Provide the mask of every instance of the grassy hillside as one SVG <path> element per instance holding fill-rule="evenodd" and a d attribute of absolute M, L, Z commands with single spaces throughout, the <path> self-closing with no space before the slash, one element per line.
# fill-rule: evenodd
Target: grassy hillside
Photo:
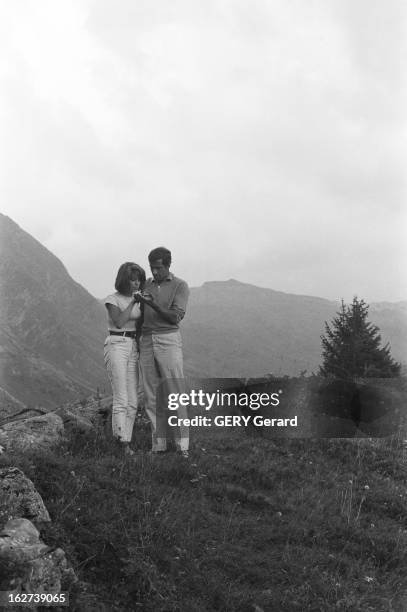
<path fill-rule="evenodd" d="M 143 452 L 126 461 L 101 429 L 89 435 L 72 432 L 64 445 L 49 454 L 0 458 L 0 465 L 19 465 L 34 482 L 48 507 L 53 523 L 42 531 L 45 542 L 63 547 L 82 582 L 71 596 L 73 610 L 99 609 L 161 612 L 338 611 L 405 611 L 407 607 L 407 494 L 405 486 L 407 473 L 407 447 L 401 434 L 387 439 L 270 440 L 243 429 L 192 430 L 192 457 L 189 463 L 172 454 L 153 459 Z M 138 425 L 134 445 L 145 450 L 150 444 L 146 425 Z"/>

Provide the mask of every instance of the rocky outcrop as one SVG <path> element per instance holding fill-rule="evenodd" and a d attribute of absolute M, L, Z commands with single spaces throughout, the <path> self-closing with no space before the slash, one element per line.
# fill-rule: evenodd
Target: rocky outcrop
<path fill-rule="evenodd" d="M 64 427 L 69 430 L 74 429 L 84 432 L 90 431 L 94 429 L 94 423 L 88 418 L 79 414 L 73 410 L 66 407 L 57 411 L 63 422 Z"/>
<path fill-rule="evenodd" d="M 46 522 L 50 522 L 50 517 L 42 499 L 31 480 L 24 475 L 22 471 L 15 467 L 11 467 L 0 470 L 0 497 L 1 501 L 0 510 L 0 525 L 3 525 L 6 521 L 17 517 L 29 519 L 37 523 Z"/>
<path fill-rule="evenodd" d="M 17 467 L 10 467 L 0 470 L 0 590 L 18 593 L 49 593 L 56 594 L 62 591 L 68 591 L 77 581 L 75 573 L 69 566 L 63 550 L 59 548 L 51 548 L 41 540 L 38 528 L 45 522 L 50 522 L 50 516 L 41 497 L 30 480 Z"/>
<path fill-rule="evenodd" d="M 67 403 L 51 411 L 55 414 L 59 415 L 62 419 L 64 426 L 67 430 L 73 429 L 86 432 L 97 429 L 104 425 L 105 415 L 110 412 L 111 415 L 112 396 L 101 397 L 97 395 L 91 396 L 85 400 L 78 401 L 71 403 Z"/>
<path fill-rule="evenodd" d="M 19 421 L 14 421 L 4 424 L 0 430 L 0 444 L 6 451 L 11 449 L 25 452 L 27 449 L 41 449 L 48 448 L 60 442 L 63 435 L 64 429 L 63 421 L 60 416 L 54 413 L 48 413 L 43 415 L 30 418 Z"/>
<path fill-rule="evenodd" d="M 48 593 L 57 594 L 67 590 L 67 585 L 77 582 L 73 570 L 69 568 L 64 551 L 59 548 L 53 549 L 43 543 L 39 536 L 39 532 L 32 522 L 25 518 L 16 518 L 8 521 L 0 533 L 0 589 L 17 593 Z"/>

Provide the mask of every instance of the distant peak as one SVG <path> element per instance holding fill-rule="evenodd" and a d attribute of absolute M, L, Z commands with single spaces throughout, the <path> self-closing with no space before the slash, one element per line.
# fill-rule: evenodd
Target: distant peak
<path fill-rule="evenodd" d="M 225 285 L 230 285 L 228 286 L 234 285 L 238 285 L 242 286 L 246 284 L 242 282 L 235 279 L 229 279 L 227 280 L 221 280 L 205 281 L 202 286 Z"/>
<path fill-rule="evenodd" d="M 200 287 L 209 288 L 235 288 L 244 289 L 246 288 L 253 289 L 253 288 L 262 290 L 262 289 L 251 284 L 247 283 L 231 278 L 227 280 L 219 280 L 205 281 Z M 270 289 L 265 289 L 268 291 L 273 291 Z"/>
<path fill-rule="evenodd" d="M 227 285 L 243 285 L 246 284 L 242 282 L 232 278 L 225 281 L 220 281 Z"/>

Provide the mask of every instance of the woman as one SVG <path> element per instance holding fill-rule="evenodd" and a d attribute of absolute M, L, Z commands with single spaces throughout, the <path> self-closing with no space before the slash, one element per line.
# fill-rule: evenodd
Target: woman
<path fill-rule="evenodd" d="M 137 411 L 137 390 L 139 379 L 139 352 L 138 343 L 142 319 L 140 305 L 137 301 L 137 294 L 143 289 L 146 278 L 144 270 L 136 264 L 131 262 L 126 262 L 119 267 L 115 283 L 116 292 L 106 297 L 104 301 L 108 314 L 108 328 L 109 332 L 104 345 L 104 357 L 113 393 L 112 424 L 113 435 L 122 445 L 126 454 L 131 455 L 135 452 L 129 446 L 132 436 L 133 427 Z"/>

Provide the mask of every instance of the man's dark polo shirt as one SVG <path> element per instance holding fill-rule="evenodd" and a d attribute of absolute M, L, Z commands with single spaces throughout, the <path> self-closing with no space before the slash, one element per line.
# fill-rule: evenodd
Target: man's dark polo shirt
<path fill-rule="evenodd" d="M 157 312 L 147 305 L 144 306 L 144 320 L 142 330 L 142 334 L 161 333 L 169 333 L 179 330 L 179 323 L 185 315 L 189 294 L 189 289 L 187 283 L 183 280 L 174 276 L 171 272 L 167 277 L 159 285 L 153 278 L 149 278 L 146 282 L 144 291 L 149 293 L 153 296 L 156 303 L 163 308 L 174 310 L 177 314 L 177 324 L 171 324 L 163 319 Z"/>

